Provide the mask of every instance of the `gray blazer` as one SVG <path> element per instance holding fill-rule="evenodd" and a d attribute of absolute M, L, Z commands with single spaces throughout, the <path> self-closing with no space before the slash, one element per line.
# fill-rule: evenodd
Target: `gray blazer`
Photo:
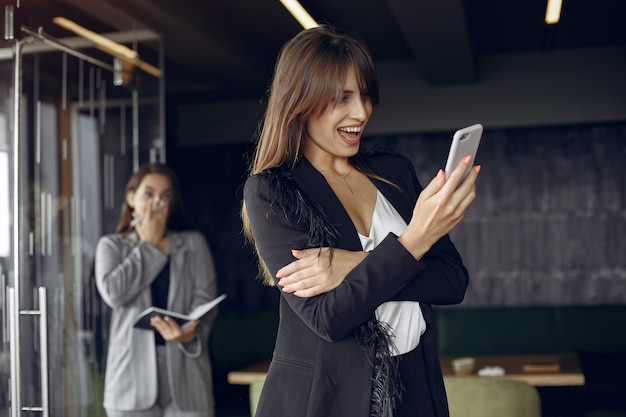
<path fill-rule="evenodd" d="M 105 379 L 104 407 L 124 411 L 145 409 L 154 405 L 157 398 L 157 375 L 154 331 L 133 328 L 133 321 L 138 314 L 152 304 L 150 285 L 167 262 L 167 257 L 151 244 L 139 240 L 136 233 L 124 234 L 113 234 L 102 237 L 97 244 L 95 271 L 97 288 L 104 301 L 113 309 L 110 330 Z M 217 289 L 214 262 L 205 239 L 197 232 L 177 232 L 167 231 L 170 249 L 170 280 L 167 309 L 182 313 L 188 313 L 196 306 L 215 298 Z M 211 326 L 217 312 L 216 308 L 204 317 L 196 330 L 196 341 L 186 345 L 166 342 L 166 354 L 172 400 L 179 409 L 187 411 L 207 411 L 207 416 L 214 416 L 214 401 L 207 341 Z"/>

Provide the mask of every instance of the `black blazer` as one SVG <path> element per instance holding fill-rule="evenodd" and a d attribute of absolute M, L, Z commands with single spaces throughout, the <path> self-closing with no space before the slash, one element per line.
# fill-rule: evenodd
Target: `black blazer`
<path fill-rule="evenodd" d="M 293 416 L 368 417 L 372 384 L 372 369 L 364 360 L 363 350 L 351 333 L 372 315 L 380 304 L 392 300 L 419 301 L 427 324 L 427 330 L 421 339 L 419 348 L 402 356 L 400 365 L 405 391 L 398 415 L 415 414 L 415 407 L 410 404 L 432 403 L 438 417 L 448 416 L 447 402 L 437 354 L 436 327 L 430 304 L 452 304 L 462 302 L 468 282 L 468 274 L 456 249 L 447 236 L 438 241 L 421 261 L 417 261 L 397 240 L 391 232 L 345 279 L 341 285 L 332 291 L 312 298 L 300 298 L 290 294 L 281 293 L 279 328 L 273 357 L 257 409 L 257 417 Z M 290 250 L 307 248 L 308 231 L 298 213 L 290 212 L 276 198 L 276 192 L 264 174 L 249 177 L 244 187 L 244 201 L 258 252 L 273 275 L 283 266 L 293 261 Z M 362 171 L 374 173 L 399 187 L 375 179 L 371 180 L 408 223 L 421 188 L 410 160 L 395 154 L 379 153 L 354 157 L 353 161 Z M 295 181 L 310 201 L 316 202 L 338 232 L 336 247 L 355 251 L 362 250 L 358 234 L 347 213 L 323 177 L 304 157 L 291 171 Z M 415 378 L 411 376 L 411 370 L 419 369 L 425 374 Z M 426 386 L 417 383 L 420 378 L 427 382 Z M 425 366 L 416 366 L 414 361 L 421 361 Z"/>

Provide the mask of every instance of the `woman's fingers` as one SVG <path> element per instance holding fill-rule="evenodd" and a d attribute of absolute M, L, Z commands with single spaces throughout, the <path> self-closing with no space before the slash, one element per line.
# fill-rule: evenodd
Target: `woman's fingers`
<path fill-rule="evenodd" d="M 295 261 L 281 269 L 282 273 L 276 275 L 280 278 L 278 285 L 282 287 L 284 292 L 290 292 L 311 287 L 329 281 L 331 277 L 331 273 L 330 264 L 318 256 L 310 256 L 301 260 Z"/>
<path fill-rule="evenodd" d="M 415 205 L 412 218 L 407 228 L 399 237 L 400 242 L 419 260 L 438 239 L 451 231 L 462 219 L 467 208 L 475 198 L 475 182 L 480 170 L 479 166 L 473 167 L 465 178 L 463 176 L 472 158 L 464 157 L 455 168 L 447 180 L 441 169 L 428 186 L 421 192 Z"/>
<path fill-rule="evenodd" d="M 180 327 L 175 320 L 167 316 L 154 315 L 150 321 L 151 325 L 160 333 L 164 340 L 172 342 L 188 343 L 195 338 L 195 331 L 200 321 L 195 321 L 184 327 Z"/>
<path fill-rule="evenodd" d="M 283 286 L 282 291 L 286 293 L 293 293 L 305 291 L 318 287 L 323 288 L 323 282 L 317 277 L 311 277 L 309 278 L 300 280 L 295 282 L 291 284 L 287 284 Z"/>
<path fill-rule="evenodd" d="M 450 175 L 445 181 L 445 186 L 441 188 L 443 188 L 444 193 L 448 195 L 454 192 L 463 182 L 465 178 L 465 173 L 468 172 L 469 165 L 471 161 L 471 156 L 467 155 L 459 161 L 457 165 L 450 174 Z"/>
<path fill-rule="evenodd" d="M 423 196 L 422 198 L 426 199 L 431 197 L 439 192 L 446 183 L 445 179 L 445 175 L 444 171 L 440 169 L 435 176 L 428 185 L 424 188 L 420 194 L 420 197 Z"/>
<path fill-rule="evenodd" d="M 450 204 L 462 208 L 464 211 L 470 204 L 462 205 L 461 206 L 461 202 L 466 201 L 470 196 L 470 202 L 474 199 L 475 195 L 475 184 L 478 174 L 480 171 L 480 166 L 474 166 L 468 174 L 456 188 L 450 197 Z"/>
<path fill-rule="evenodd" d="M 444 200 L 453 195 L 460 185 L 466 182 L 467 177 L 463 178 L 463 176 L 466 171 L 472 158 L 468 155 L 460 161 L 450 175 L 450 177 L 446 180 L 444 171 L 440 169 L 428 185 L 424 188 L 420 194 L 420 198 L 423 200 L 436 196 L 440 199 Z"/>
<path fill-rule="evenodd" d="M 310 267 L 316 267 L 319 263 L 321 251 L 320 249 L 310 249 L 308 250 L 292 250 L 292 254 L 297 260 L 281 268 L 276 274 L 276 278 L 286 278 L 298 273 L 298 272 Z"/>
<path fill-rule="evenodd" d="M 154 200 L 147 208 L 142 220 L 135 228 L 140 238 L 141 239 L 149 242 L 155 246 L 157 246 L 165 234 L 167 219 L 167 217 L 164 210 L 155 212 L 158 203 Z"/>
<path fill-rule="evenodd" d="M 297 260 L 282 268 L 277 273 L 275 277 L 279 278 L 278 284 L 284 292 L 303 297 L 309 297 L 330 291 L 340 285 L 349 272 L 368 254 L 364 252 L 357 252 L 334 249 L 331 259 L 331 249 L 326 247 L 291 251 L 293 255 Z"/>
<path fill-rule="evenodd" d="M 157 329 L 165 339 L 171 338 L 173 334 L 178 333 L 180 329 L 180 327 L 174 320 L 167 316 L 160 316 L 156 315 L 151 318 L 151 325 Z"/>
<path fill-rule="evenodd" d="M 295 291 L 293 294 L 298 297 L 305 298 L 309 298 L 323 293 L 328 292 L 328 289 L 321 285 L 319 286 L 315 286 Z"/>

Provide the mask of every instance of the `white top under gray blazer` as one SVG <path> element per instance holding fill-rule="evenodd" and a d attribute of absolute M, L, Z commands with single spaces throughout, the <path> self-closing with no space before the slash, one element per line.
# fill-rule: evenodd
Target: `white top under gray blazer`
<path fill-rule="evenodd" d="M 102 237 L 97 244 L 95 271 L 97 288 L 104 301 L 113 309 L 111 321 L 105 380 L 104 407 L 124 411 L 145 409 L 154 405 L 157 398 L 157 378 L 156 355 L 154 332 L 133 328 L 133 321 L 140 312 L 152 305 L 151 284 L 168 261 L 167 257 L 151 244 L 139 240 L 135 232 L 128 234 L 113 234 Z M 170 280 L 168 296 L 168 310 L 187 314 L 196 306 L 215 298 L 217 289 L 214 262 L 205 239 L 197 231 L 177 232 L 167 231 L 170 250 Z M 214 310 L 204 318 L 196 330 L 196 341 L 184 346 L 178 343 L 166 342 L 166 353 L 172 399 L 177 408 L 188 411 L 208 411 L 209 417 L 214 414 L 214 404 L 210 363 L 207 343 L 211 325 L 218 310 Z"/>

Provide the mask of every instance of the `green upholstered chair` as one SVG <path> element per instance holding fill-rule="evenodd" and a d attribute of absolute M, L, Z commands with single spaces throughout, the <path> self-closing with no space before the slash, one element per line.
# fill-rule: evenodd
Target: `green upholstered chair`
<path fill-rule="evenodd" d="M 539 394 L 535 388 L 530 385 L 520 381 L 508 380 L 497 378 L 453 377 L 455 378 L 444 378 L 450 411 L 450 417 L 541 417 L 541 410 Z M 249 392 L 251 416 L 254 416 L 264 381 L 258 381 L 250 385 Z"/>
<path fill-rule="evenodd" d="M 537 390 L 532 386 L 524 382 L 499 378 L 453 377 L 444 377 L 450 412 L 450 417 L 541 417 L 541 401 Z"/>
<path fill-rule="evenodd" d="M 264 381 L 265 380 L 261 380 L 251 384 L 249 387 L 249 392 L 250 408 L 251 416 L 254 417 L 257 407 Z"/>

